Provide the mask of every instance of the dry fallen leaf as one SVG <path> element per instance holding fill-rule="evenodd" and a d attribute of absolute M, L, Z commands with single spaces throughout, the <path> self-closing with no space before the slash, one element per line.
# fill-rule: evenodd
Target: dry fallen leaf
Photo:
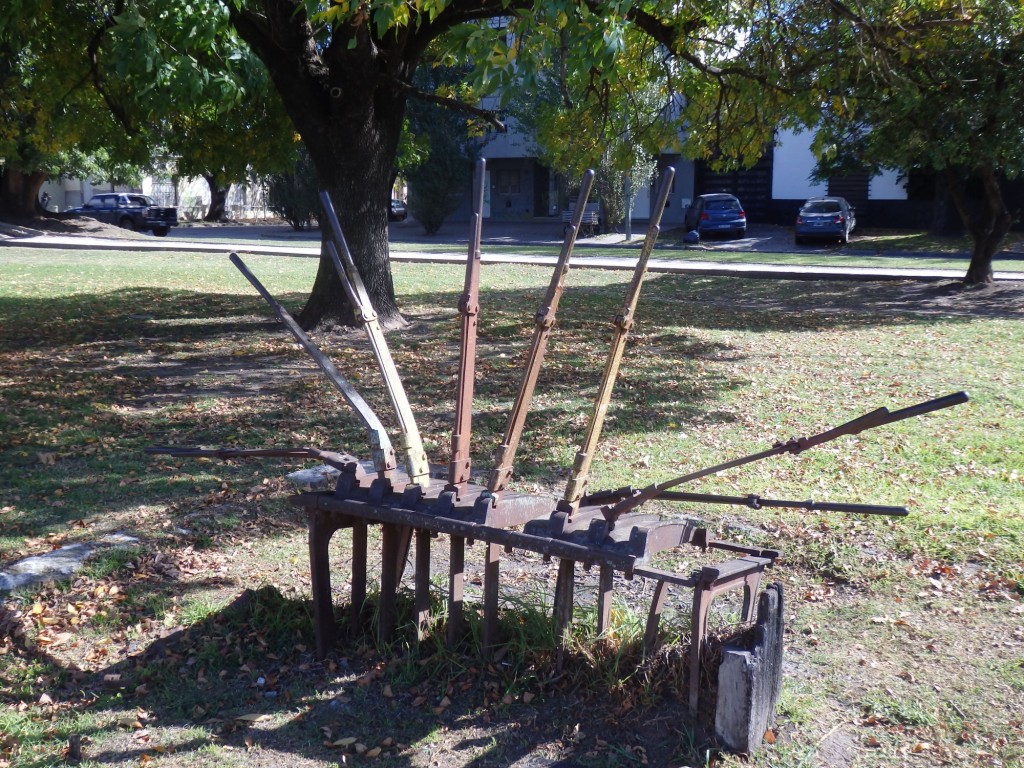
<path fill-rule="evenodd" d="M 233 719 L 237 721 L 247 722 L 251 723 L 267 721 L 272 719 L 271 715 L 267 714 L 247 714 L 243 715 L 237 716 Z"/>

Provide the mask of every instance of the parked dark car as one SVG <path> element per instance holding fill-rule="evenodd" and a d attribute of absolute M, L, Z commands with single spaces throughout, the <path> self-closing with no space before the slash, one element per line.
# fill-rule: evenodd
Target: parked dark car
<path fill-rule="evenodd" d="M 391 199 L 388 215 L 388 220 L 399 222 L 404 221 L 408 215 L 408 211 L 406 203 L 399 199 Z"/>
<path fill-rule="evenodd" d="M 795 244 L 802 244 L 811 239 L 837 239 L 842 243 L 847 243 L 851 232 L 855 225 L 855 210 L 843 197 L 820 197 L 807 200 L 798 213 L 795 226 Z"/>
<path fill-rule="evenodd" d="M 715 193 L 698 196 L 687 209 L 684 218 L 684 225 L 689 230 L 696 230 L 702 236 L 708 233 L 731 233 L 739 238 L 745 234 L 747 225 L 746 215 L 738 198 L 730 194 Z"/>
<path fill-rule="evenodd" d="M 93 196 L 84 206 L 68 209 L 67 213 L 75 213 L 89 216 L 103 222 L 115 225 L 130 230 L 151 231 L 158 236 L 167 236 L 170 227 L 178 225 L 177 209 L 173 207 L 159 207 L 150 196 L 136 193 L 101 193 Z"/>

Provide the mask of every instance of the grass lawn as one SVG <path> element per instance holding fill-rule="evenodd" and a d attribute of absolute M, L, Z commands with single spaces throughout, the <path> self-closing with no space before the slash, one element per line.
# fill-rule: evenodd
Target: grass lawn
<path fill-rule="evenodd" d="M 368 455 L 361 425 L 223 255 L 48 251 L 1 247 L 0 263 L 0 563 L 120 531 L 139 538 L 138 545 L 101 554 L 71 580 L 9 595 L 0 602 L 0 768 L 60 764 L 80 739 L 83 765 L 247 766 L 369 764 L 400 766 L 774 766 L 1024 765 L 1024 389 L 1024 289 L 1007 286 L 959 293 L 926 284 L 798 282 L 659 276 L 648 279 L 595 465 L 591 487 L 641 486 L 821 431 L 882 405 L 894 409 L 964 389 L 970 403 L 704 479 L 686 490 L 770 498 L 907 505 L 911 515 L 898 519 L 708 505 L 650 506 L 652 511 L 701 517 L 717 535 L 778 548 L 785 554 L 771 576 L 787 590 L 786 672 L 773 743 L 748 760 L 715 754 L 706 733 L 685 718 L 682 674 L 688 617 L 683 594 L 667 617 L 670 642 L 657 659 L 639 660 L 635 645 L 647 609 L 638 585 L 624 585 L 612 642 L 595 643 L 583 613 L 565 664 L 556 666 L 543 609 L 556 566 L 516 553 L 503 559 L 505 656 L 480 660 L 471 639 L 454 650 L 435 637 L 418 646 L 406 621 L 395 644 L 377 648 L 367 635 L 340 644 L 325 662 L 312 656 L 305 526 L 283 475 L 311 461 L 183 459 L 143 454 L 147 445 L 310 445 Z M 516 488 L 559 492 L 583 433 L 629 273 L 573 270 L 518 457 Z M 447 265 L 395 265 L 395 281 L 409 327 L 388 336 L 433 462 L 446 462 L 454 394 L 461 270 Z M 483 473 L 500 435 L 549 270 L 519 265 L 483 267 L 473 465 Z M 388 400 L 362 336 L 335 334 L 316 338 L 384 419 Z M 285 306 L 298 311 L 313 280 L 317 260 L 253 255 L 245 261 Z M 678 551 L 659 564 L 686 572 L 696 563 L 695 551 Z M 344 569 L 335 575 L 338 604 L 346 602 Z M 715 628 L 736 622 L 725 600 Z M 344 531 L 333 544 L 339 562 L 348 555 Z M 480 595 L 471 567 L 469 597 Z"/>

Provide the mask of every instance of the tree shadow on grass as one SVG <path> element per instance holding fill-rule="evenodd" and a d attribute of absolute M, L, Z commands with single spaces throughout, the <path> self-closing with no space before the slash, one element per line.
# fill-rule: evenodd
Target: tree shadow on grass
<path fill-rule="evenodd" d="M 365 455 L 367 433 L 258 297 L 130 287 L 116 292 L 43 299 L 3 298 L 0 307 L 5 333 L 0 352 L 7 380 L 7 405 L 0 413 L 3 502 L 20 513 L 0 522 L 0 536 L 59 531 L 61 525 L 120 507 L 195 496 L 197 472 L 233 486 L 253 474 L 253 464 L 171 462 L 144 456 L 143 449 L 153 444 L 262 446 L 303 443 Z M 942 300 L 988 302 L 998 296 L 984 291 L 952 294 L 948 288 L 909 283 L 839 283 L 658 276 L 647 284 L 604 430 L 605 441 L 636 441 L 635 434 L 662 434 L 679 426 L 704 427 L 733 422 L 737 414 L 716 406 L 723 394 L 749 385 L 732 367 L 746 354 L 728 341 L 697 338 L 687 328 L 800 332 L 972 320 L 940 304 Z M 522 472 L 533 480 L 556 481 L 581 440 L 606 357 L 611 319 L 621 305 L 625 282 L 569 289 L 564 297 L 519 453 Z M 458 343 L 457 290 L 416 296 L 430 310 L 413 316 L 408 330 L 390 336 L 395 358 L 435 463 L 448 461 Z M 473 465 L 485 470 L 504 430 L 507 411 L 517 390 L 540 290 L 487 290 L 482 299 Z M 389 400 L 364 339 L 357 333 L 318 335 L 318 340 L 390 428 L 394 427 Z M 280 299 L 296 309 L 304 297 L 293 294 Z M 1023 305 L 1010 303 L 1001 309 L 1020 315 Z M 287 461 L 265 464 L 287 472 Z"/>
<path fill-rule="evenodd" d="M 536 657 L 489 663 L 465 648 L 446 648 L 441 657 L 431 638 L 418 648 L 408 630 L 411 606 L 400 599 L 401 638 L 388 648 L 373 648 L 365 638 L 339 645 L 330 657 L 320 662 L 308 653 L 312 643 L 308 603 L 284 598 L 272 587 L 244 591 L 235 601 L 200 622 L 155 641 L 135 657 L 104 669 L 84 683 L 86 692 L 98 697 L 93 708 L 132 715 L 141 712 L 151 740 L 140 742 L 133 732 L 108 728 L 89 734 L 97 744 L 86 756 L 100 763 L 138 763 L 159 744 L 165 754 L 212 748 L 247 752 L 246 765 L 283 761 L 295 765 L 345 764 L 363 749 L 388 765 L 497 766 L 612 765 L 616 754 L 645 757 L 652 767 L 698 757 L 687 751 L 706 742 L 678 699 L 658 695 L 640 704 L 634 690 L 611 695 L 595 679 L 592 660 L 570 656 L 556 674 L 551 651 L 538 648 Z"/>
<path fill-rule="evenodd" d="M 168 522 L 180 523 L 186 511 L 169 503 L 223 487 L 245 488 L 252 471 L 243 462 L 192 464 L 143 457 L 142 448 L 155 443 L 215 444 L 305 442 L 359 452 L 362 430 L 316 375 L 257 298 L 135 289 L 109 294 L 46 301 L 5 299 L 0 304 L 6 335 L 0 351 L 17 408 L 0 412 L 4 434 L 4 503 L 17 513 L 0 522 L 2 536 L 72 532 L 74 520 L 101 521 L 111 506 L 159 503 Z M 119 678 L 90 689 L 102 708 L 129 713 L 140 706 L 183 732 L 200 725 L 209 735 L 182 737 L 179 751 L 229 744 L 259 764 L 246 736 L 266 755 L 288 754 L 317 764 L 337 761 L 338 749 L 323 747 L 327 727 L 335 742 L 353 734 L 373 749 L 392 737 L 393 744 L 434 743 L 467 751 L 466 765 L 509 764 L 547 750 L 565 764 L 602 764 L 597 738 L 565 756 L 576 723 L 591 722 L 629 727 L 606 702 L 580 701 L 578 688 L 545 690 L 543 715 L 520 700 L 487 709 L 475 682 L 448 671 L 443 688 L 417 682 L 388 697 L 380 676 L 359 683 L 382 659 L 348 645 L 326 667 L 311 658 L 307 603 L 262 591 L 224 609 L 104 672 Z M 745 385 L 716 360 L 737 361 L 743 354 L 726 341 L 708 342 L 678 329 L 699 328 L 787 332 L 948 322 L 949 312 L 922 313 L 916 305 L 894 309 L 895 293 L 875 285 L 777 285 L 659 278 L 651 281 L 633 340 L 637 355 L 626 362 L 606 436 L 627 436 L 636 430 L 663 431 L 676 422 L 712 424 L 734 418 L 709 406 L 722 392 Z M 600 377 L 611 315 L 617 311 L 625 283 L 581 290 L 565 300 L 522 453 L 525 465 L 554 446 L 575 447 L 582 433 L 584 405 Z M 476 420 L 482 434 L 499 435 L 520 375 L 520 359 L 529 338 L 537 299 L 510 290 L 486 292 L 481 330 L 480 399 L 493 407 Z M 450 425 L 457 325 L 453 309 L 417 317 L 406 334 L 393 335 L 396 358 L 423 424 L 441 445 Z M 361 338 L 347 334 L 323 339 L 326 348 L 384 415 L 387 399 Z M 110 762 L 153 753 L 150 743 L 103 725 L 107 751 L 95 758 Z M 391 765 L 422 764 L 400 748 L 381 746 Z M 419 299 L 440 307 L 454 307 L 459 294 L 454 290 Z M 41 651 L 25 648 L 55 673 L 61 668 Z M 239 714 L 269 714 L 269 721 L 238 721 Z M 453 703 L 433 712 L 446 695 Z M 296 530 L 302 523 L 293 518 L 283 521 Z M 461 727 L 457 741 L 443 736 Z M 192 383 L 188 397 L 173 397 Z"/>
<path fill-rule="evenodd" d="M 391 646 L 377 646 L 369 633 L 342 640 L 325 661 L 314 658 L 309 601 L 284 597 L 275 586 L 244 590 L 229 603 L 182 627 L 168 626 L 152 608 L 157 598 L 184 597 L 209 585 L 209 577 L 186 583 L 176 578 L 176 561 L 145 553 L 107 577 L 42 592 L 23 605 L 16 621 L 0 622 L 4 636 L 16 638 L 13 645 L 0 642 L 0 669 L 22 680 L 19 688 L 0 687 L 0 695 L 26 718 L 57 716 L 57 724 L 36 740 L 39 759 L 24 765 L 48 765 L 71 735 L 84 737 L 84 758 L 102 764 L 137 765 L 159 756 L 192 764 L 190 755 L 219 762 L 244 753 L 246 764 L 332 765 L 355 758 L 353 737 L 391 765 L 427 765 L 424 753 L 440 749 L 444 766 L 547 765 L 555 753 L 563 765 L 594 765 L 616 750 L 644 749 L 651 765 L 666 765 L 699 741 L 699 728 L 688 722 L 682 701 L 670 691 L 667 698 L 634 683 L 628 670 L 617 673 L 626 681 L 606 691 L 607 670 L 596 669 L 594 653 L 570 654 L 561 666 L 555 667 L 550 628 L 526 657 L 511 654 L 485 659 L 477 655 L 481 619 L 478 606 L 467 606 L 470 628 L 462 646 L 450 647 L 443 641 L 443 625 L 418 646 L 412 624 L 412 599 L 404 592 L 398 601 L 399 637 Z M 502 616 L 502 636 L 516 639 L 527 625 L 549 624 L 542 600 L 537 606 L 519 602 Z M 99 604 L 121 614 L 103 633 L 95 625 Z M 634 648 L 619 659 L 619 667 L 629 667 L 638 651 Z M 673 729 L 651 726 L 670 717 Z M 342 639 L 348 613 L 342 606 Z"/>

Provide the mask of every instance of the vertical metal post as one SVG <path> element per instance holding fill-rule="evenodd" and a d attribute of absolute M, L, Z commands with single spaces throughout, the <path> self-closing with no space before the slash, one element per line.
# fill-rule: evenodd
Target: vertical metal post
<path fill-rule="evenodd" d="M 484 578 L 484 619 L 482 641 L 485 650 L 489 650 L 497 646 L 498 624 L 499 590 L 499 566 L 501 550 L 501 545 L 490 543 L 485 543 Z"/>
<path fill-rule="evenodd" d="M 599 637 L 603 636 L 610 631 L 610 620 L 613 597 L 613 583 L 614 571 L 611 566 L 601 565 L 599 572 L 598 597 L 597 623 L 596 630 Z"/>
<path fill-rule="evenodd" d="M 471 228 L 463 294 L 460 299 L 458 308 L 462 317 L 456 406 L 448 480 L 445 490 L 454 492 L 457 499 L 463 493 L 470 478 L 470 444 L 473 396 L 475 373 L 476 344 L 479 308 L 479 281 L 481 257 L 480 249 L 486 161 L 481 157 L 477 162 L 474 178 L 474 211 L 471 221 Z"/>
<path fill-rule="evenodd" d="M 463 610 L 465 567 L 465 538 L 453 535 L 450 540 L 449 573 L 449 590 L 447 628 L 446 638 L 449 646 L 454 646 L 458 639 L 461 629 Z"/>
<path fill-rule="evenodd" d="M 425 637 L 429 622 L 430 594 L 430 562 L 431 532 L 426 529 L 416 529 L 415 534 L 415 543 L 416 549 L 414 610 L 417 633 L 417 639 L 421 640 Z"/>

